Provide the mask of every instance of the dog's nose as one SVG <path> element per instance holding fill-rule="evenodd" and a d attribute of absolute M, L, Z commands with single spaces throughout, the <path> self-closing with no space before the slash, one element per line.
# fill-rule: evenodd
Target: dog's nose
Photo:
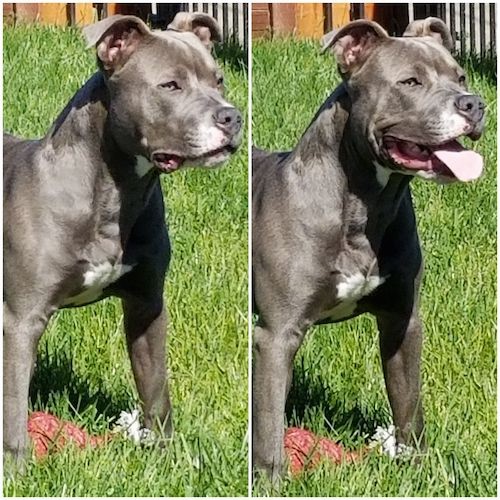
<path fill-rule="evenodd" d="M 484 114 L 485 105 L 483 100 L 479 97 L 474 95 L 463 94 L 455 97 L 455 106 L 459 113 L 474 123 L 479 122 L 482 118 Z"/>
<path fill-rule="evenodd" d="M 217 127 L 230 134 L 233 135 L 239 132 L 242 122 L 242 117 L 240 113 L 236 108 L 232 107 L 223 107 L 218 109 L 214 117 Z"/>

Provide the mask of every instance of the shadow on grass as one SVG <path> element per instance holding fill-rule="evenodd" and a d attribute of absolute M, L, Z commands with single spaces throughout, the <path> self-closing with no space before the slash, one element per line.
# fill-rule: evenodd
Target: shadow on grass
<path fill-rule="evenodd" d="M 222 44 L 216 45 L 215 50 L 216 58 L 222 61 L 236 71 L 247 71 L 248 65 L 248 54 L 240 44 L 237 39 L 233 38 Z"/>
<path fill-rule="evenodd" d="M 483 76 L 491 83 L 495 85 L 497 84 L 497 71 L 496 58 L 490 56 L 485 58 L 481 58 L 474 54 L 469 54 L 465 56 L 461 56 L 457 57 L 459 64 L 464 67 L 467 71 L 478 73 Z"/>
<path fill-rule="evenodd" d="M 72 359 L 65 353 L 48 356 L 43 355 L 39 356 L 30 388 L 30 401 L 35 408 L 45 408 L 54 404 L 61 396 L 68 401 L 70 408 L 74 408 L 79 416 L 89 411 L 93 412 L 107 420 L 116 417 L 122 411 L 129 408 L 131 403 L 130 396 L 124 393 L 112 395 L 101 388 L 91 387 L 88 380 L 74 372 Z"/>
<path fill-rule="evenodd" d="M 294 368 L 293 381 L 286 406 L 286 413 L 287 421 L 301 424 L 308 420 L 308 415 L 317 412 L 323 414 L 324 429 L 326 434 L 334 429 L 336 433 L 346 434 L 350 436 L 371 436 L 378 425 L 384 425 L 390 420 L 387 412 L 378 408 L 360 405 L 351 394 L 344 399 L 334 398 L 331 394 L 331 389 L 324 384 L 317 377 L 311 377 L 303 365 L 296 364 Z"/>

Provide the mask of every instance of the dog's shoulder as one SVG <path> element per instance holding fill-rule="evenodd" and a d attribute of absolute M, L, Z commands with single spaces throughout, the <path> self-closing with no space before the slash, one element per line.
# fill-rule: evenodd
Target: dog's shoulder
<path fill-rule="evenodd" d="M 262 175 L 264 172 L 276 167 L 289 157 L 291 151 L 273 152 L 269 152 L 252 146 L 252 176 L 254 177 Z"/>

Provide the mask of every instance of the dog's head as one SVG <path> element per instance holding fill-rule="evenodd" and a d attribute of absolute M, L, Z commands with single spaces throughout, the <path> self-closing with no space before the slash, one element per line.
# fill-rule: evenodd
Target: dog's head
<path fill-rule="evenodd" d="M 369 151 L 376 165 L 388 172 L 396 171 L 442 182 L 473 180 L 481 175 L 483 162 L 481 156 L 464 148 L 457 139 L 465 135 L 477 141 L 484 129 L 485 105 L 481 98 L 469 92 L 465 73 L 448 51 L 454 46 L 448 27 L 438 18 L 428 18 L 410 24 L 402 38 L 389 37 L 385 30 L 375 22 L 364 20 L 355 21 L 333 34 L 324 35 L 324 48 L 333 50 L 352 102 L 351 124 L 359 137 L 368 139 L 368 144 L 360 145 Z"/>
<path fill-rule="evenodd" d="M 90 47 L 95 45 L 99 66 L 105 77 L 110 97 L 109 110 L 110 128 L 116 141 L 122 149 L 129 154 L 144 158 L 161 171 L 170 172 L 185 166 L 216 166 L 227 160 L 241 143 L 242 121 L 241 113 L 224 99 L 224 83 L 222 74 L 211 54 L 212 42 L 220 39 L 220 29 L 213 17 L 200 13 L 180 13 L 174 20 L 167 31 L 153 32 L 138 17 L 115 15 L 83 29 Z"/>

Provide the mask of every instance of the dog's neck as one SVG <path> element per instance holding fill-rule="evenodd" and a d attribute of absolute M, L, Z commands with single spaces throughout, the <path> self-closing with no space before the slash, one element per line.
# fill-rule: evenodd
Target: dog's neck
<path fill-rule="evenodd" d="M 97 175 L 102 175 L 102 169 L 106 170 L 119 189 L 124 189 L 133 183 L 133 189 L 138 189 L 149 179 L 142 179 L 135 173 L 136 157 L 131 153 L 125 152 L 117 143 L 114 137 L 109 112 L 109 92 L 102 72 L 96 72 L 74 96 L 57 118 L 46 136 L 42 141 L 43 146 L 50 149 L 57 155 L 69 150 L 79 150 L 87 152 L 86 158 L 92 159 L 87 165 L 81 164 L 82 169 L 90 168 Z"/>
<path fill-rule="evenodd" d="M 56 150 L 82 142 L 89 145 L 102 142 L 104 134 L 104 127 L 108 115 L 109 101 L 108 93 L 104 78 L 101 72 L 97 72 L 78 90 L 56 119 L 45 138 L 45 142 L 50 142 L 52 146 Z"/>
<path fill-rule="evenodd" d="M 345 233 L 362 232 L 372 239 L 379 239 L 396 215 L 401 201 L 408 189 L 410 177 L 395 173 L 388 175 L 386 182 L 382 182 L 377 177 L 376 167 L 371 161 L 366 151 L 360 151 L 359 146 L 353 142 L 353 137 L 361 132 L 347 129 L 351 127 L 350 117 L 351 101 L 342 83 L 322 105 L 290 156 L 290 173 L 292 185 L 307 185 L 307 191 L 316 193 L 315 198 L 308 201 L 313 204 L 321 204 L 324 212 L 336 213 L 340 210 L 346 214 L 357 214 L 353 218 L 356 227 L 350 228 L 345 224 Z"/>
<path fill-rule="evenodd" d="M 158 173 L 153 169 L 147 174 L 141 177 L 135 172 L 136 158 L 122 151 L 113 137 L 109 115 L 109 99 L 108 90 L 102 74 L 98 72 L 79 90 L 60 114 L 47 134 L 41 141 L 39 168 L 40 190 L 54 191 L 54 179 L 57 179 L 57 188 L 59 193 L 75 193 L 81 205 L 101 207 L 92 215 L 99 219 L 96 224 L 112 222 L 120 225 L 122 235 L 126 238 L 134 222 L 146 204 L 158 180 Z"/>

